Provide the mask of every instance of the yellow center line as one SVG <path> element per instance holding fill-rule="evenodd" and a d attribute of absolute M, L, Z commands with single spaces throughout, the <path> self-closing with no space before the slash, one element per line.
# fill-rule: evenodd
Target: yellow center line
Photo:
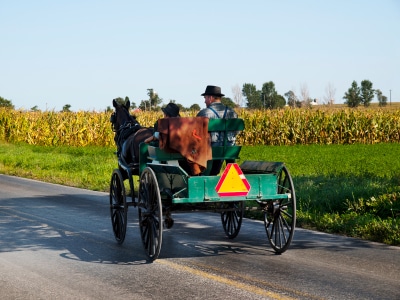
<path fill-rule="evenodd" d="M 296 299 L 286 296 L 280 295 L 280 294 L 265 290 L 253 285 L 243 283 L 220 276 L 212 274 L 186 266 L 185 266 L 165 260 L 157 260 L 154 262 L 162 264 L 180 271 L 184 271 L 201 277 L 213 280 L 217 282 L 229 285 L 251 293 L 270 298 L 280 300 L 292 300 Z"/>

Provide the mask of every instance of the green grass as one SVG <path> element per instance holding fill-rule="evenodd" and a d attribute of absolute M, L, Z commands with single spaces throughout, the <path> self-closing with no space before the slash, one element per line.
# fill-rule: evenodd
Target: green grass
<path fill-rule="evenodd" d="M 349 145 L 311 145 L 286 147 L 282 146 L 270 147 L 257 146 L 251 147 L 244 147 L 241 153 L 242 159 L 253 159 L 265 161 L 281 161 L 285 163 L 293 179 L 297 201 L 297 226 L 362 238 L 393 245 L 400 245 L 400 144 L 394 143 L 368 145 L 361 144 Z"/>
<path fill-rule="evenodd" d="M 300 200 L 298 207 L 303 210 L 310 210 L 312 205 L 313 211 L 332 211 L 342 213 L 348 209 L 347 201 L 353 201 L 360 198 L 366 198 L 394 192 L 400 192 L 400 144 L 394 144 L 354 145 L 313 145 L 282 147 L 267 147 L 257 146 L 244 148 L 241 153 L 242 160 L 248 157 L 257 157 L 257 160 L 270 161 L 284 161 L 293 178 L 297 196 Z"/>
<path fill-rule="evenodd" d="M 297 224 L 302 227 L 362 238 L 394 245 L 400 245 L 400 144 L 396 143 L 369 145 L 317 145 L 295 146 L 246 146 L 242 148 L 240 163 L 245 160 L 280 161 L 285 163 L 293 179 L 296 192 L 298 213 Z M 22 144 L 11 144 L 0 142 L 0 173 L 18 176 L 87 189 L 108 192 L 111 171 L 118 166 L 114 147 L 71 147 L 67 146 L 47 147 Z"/>
<path fill-rule="evenodd" d="M 64 146 L 50 147 L 21 144 L 16 145 L 0 142 L 0 173 L 29 178 L 54 183 L 87 189 L 101 191 L 108 191 L 109 182 L 112 170 L 117 166 L 117 161 L 114 153 L 115 149 L 110 147 L 74 147 Z"/>

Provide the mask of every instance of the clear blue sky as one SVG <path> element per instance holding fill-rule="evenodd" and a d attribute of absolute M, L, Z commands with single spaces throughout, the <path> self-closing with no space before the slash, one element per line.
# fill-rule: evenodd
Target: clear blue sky
<path fill-rule="evenodd" d="M 232 86 L 252 83 L 260 90 L 264 82 L 273 81 L 279 94 L 283 95 L 291 89 L 299 96 L 302 85 L 308 88 L 310 98 L 324 99 L 328 83 L 335 88 L 335 103 L 343 103 L 343 96 L 355 79 L 359 85 L 363 79 L 371 80 L 374 89 L 379 89 L 394 102 L 400 102 L 400 0 L 295 0 L 275 1 L 263 0 L 141 1 L 116 1 L 84 0 L 55 1 L 45 0 L 14 1 L 0 0 L 0 96 L 12 101 L 16 108 L 29 109 L 36 105 L 41 109 L 60 110 L 66 104 L 70 104 L 72 110 L 103 110 L 110 106 L 113 98 L 127 96 L 138 105 L 142 99 L 148 99 L 147 89 L 153 88 L 166 104 L 172 99 L 186 107 L 196 103 L 204 108 L 204 99 L 200 95 L 208 84 L 221 86 L 223 93 L 232 98 Z"/>

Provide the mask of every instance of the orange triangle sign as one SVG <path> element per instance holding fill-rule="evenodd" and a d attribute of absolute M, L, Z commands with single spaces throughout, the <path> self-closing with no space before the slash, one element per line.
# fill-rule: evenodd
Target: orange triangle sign
<path fill-rule="evenodd" d="M 251 187 L 244 175 L 238 164 L 234 163 L 229 163 L 225 169 L 221 177 L 216 186 L 216 191 L 220 197 L 235 196 L 247 196 L 248 193 Z"/>

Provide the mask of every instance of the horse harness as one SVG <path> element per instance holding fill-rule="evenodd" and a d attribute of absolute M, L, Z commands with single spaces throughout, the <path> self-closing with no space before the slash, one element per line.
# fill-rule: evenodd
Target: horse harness
<path fill-rule="evenodd" d="M 120 148 L 121 150 L 123 144 L 131 134 L 133 134 L 140 130 L 142 128 L 140 124 L 137 122 L 133 122 L 132 119 L 123 124 L 117 129 L 116 130 L 113 126 L 113 130 L 116 134 L 115 140 L 118 147 L 118 152 L 120 152 Z M 111 121 L 114 127 L 116 117 L 114 112 L 111 117 Z"/>

